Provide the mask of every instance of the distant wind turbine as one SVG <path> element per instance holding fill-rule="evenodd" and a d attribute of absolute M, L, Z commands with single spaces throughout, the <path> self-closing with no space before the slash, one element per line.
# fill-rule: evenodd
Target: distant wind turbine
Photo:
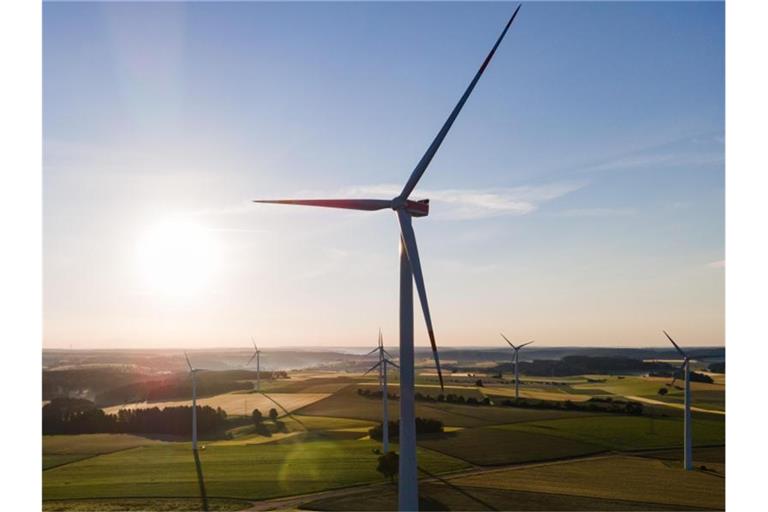
<path fill-rule="evenodd" d="M 184 354 L 192 381 L 192 443 L 193 453 L 203 505 L 203 510 L 208 511 L 208 504 L 200 460 L 199 457 L 197 441 L 197 422 L 196 389 L 196 374 L 203 370 L 195 368 L 191 365 L 188 355 L 185 350 Z"/>
<path fill-rule="evenodd" d="M 246 366 L 250 365 L 254 358 L 256 359 L 257 363 L 257 374 L 256 391 L 260 393 L 260 355 L 261 351 L 258 348 L 252 336 L 252 341 L 254 349 L 254 353 L 253 355 L 246 364 Z"/>
<path fill-rule="evenodd" d="M 195 368 L 192 366 L 187 353 L 185 352 L 185 356 L 192 382 L 192 443 L 193 451 L 197 452 L 198 449 L 197 444 L 197 427 L 196 394 L 196 374 L 203 370 Z"/>
<path fill-rule="evenodd" d="M 692 430 L 691 417 L 690 382 L 689 378 L 690 368 L 690 358 L 677 344 L 666 331 L 663 331 L 664 335 L 666 336 L 683 358 L 683 362 L 673 376 L 672 385 L 677 377 L 677 372 L 682 370 L 684 377 L 684 458 L 683 465 L 686 470 L 690 470 L 693 468 L 692 457 Z"/>
<path fill-rule="evenodd" d="M 377 368 L 379 369 L 379 385 L 382 392 L 382 405 L 383 409 L 382 416 L 382 435 L 383 453 L 386 454 L 389 450 L 388 410 L 388 386 L 387 367 L 390 365 L 398 369 L 401 368 L 386 356 L 393 357 L 383 348 L 383 340 L 381 330 L 379 330 L 378 346 L 366 355 L 369 355 L 378 352 L 379 360 L 376 364 L 364 373 L 364 375 Z"/>
<path fill-rule="evenodd" d="M 418 510 L 418 481 L 416 453 L 413 319 L 413 283 L 415 282 L 433 353 L 440 383 L 443 389 L 443 381 L 421 265 L 411 218 L 428 216 L 429 210 L 429 199 L 414 201 L 409 198 L 434 157 L 457 117 L 495 53 L 520 9 L 518 5 L 491 50 L 433 141 L 412 172 L 400 194 L 392 199 L 305 199 L 255 200 L 256 203 L 284 204 L 368 211 L 391 209 L 396 212 L 400 228 L 400 305 L 399 324 L 401 370 L 400 375 L 400 448 L 398 482 L 398 509 L 410 511 Z"/>
<path fill-rule="evenodd" d="M 516 346 L 509 341 L 504 334 L 500 333 L 507 343 L 511 346 L 514 351 L 514 357 L 515 379 L 515 399 L 518 400 L 519 398 L 519 352 L 523 347 L 528 345 L 534 342 L 533 340 L 520 345 Z"/>

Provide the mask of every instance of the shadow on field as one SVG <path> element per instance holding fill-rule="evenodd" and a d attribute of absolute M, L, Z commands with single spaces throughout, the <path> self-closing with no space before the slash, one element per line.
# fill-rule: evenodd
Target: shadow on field
<path fill-rule="evenodd" d="M 468 492 L 464 489 L 453 484 L 447 480 L 424 469 L 419 466 L 419 470 L 426 475 L 435 479 L 453 490 L 478 503 L 486 510 L 493 511 L 498 511 L 493 506 Z M 445 506 L 437 502 L 434 504 L 442 508 L 432 508 L 427 510 L 448 510 Z"/>
<path fill-rule="evenodd" d="M 209 510 L 207 497 L 201 463 L 200 460 L 199 455 L 197 450 L 193 450 L 193 452 L 200 491 L 202 503 L 203 511 L 208 511 Z"/>

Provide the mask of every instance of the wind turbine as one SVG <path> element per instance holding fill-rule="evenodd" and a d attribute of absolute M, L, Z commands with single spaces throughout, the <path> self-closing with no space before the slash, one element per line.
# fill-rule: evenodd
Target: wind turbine
<path fill-rule="evenodd" d="M 519 352 L 523 347 L 528 345 L 534 342 L 533 340 L 517 346 L 513 345 L 506 337 L 504 334 L 500 333 L 507 343 L 511 346 L 514 351 L 514 357 L 515 379 L 515 399 L 518 400 L 519 398 Z"/>
<path fill-rule="evenodd" d="M 386 454 L 389 450 L 388 415 L 388 391 L 387 366 L 390 365 L 398 369 L 401 368 L 386 356 L 393 357 L 383 348 L 383 340 L 381 330 L 379 330 L 378 346 L 367 355 L 378 352 L 379 361 L 363 374 L 365 375 L 378 367 L 380 380 L 379 385 L 382 392 L 383 421 L 382 426 L 382 433 L 383 453 Z"/>
<path fill-rule="evenodd" d="M 192 444 L 193 450 L 196 454 L 198 450 L 197 443 L 197 425 L 196 402 L 196 374 L 202 370 L 193 367 L 186 352 L 184 353 L 191 377 L 192 381 Z"/>
<path fill-rule="evenodd" d="M 400 376 L 400 446 L 398 488 L 399 510 L 418 510 L 418 481 L 416 451 L 414 387 L 413 296 L 413 285 L 415 281 L 429 337 L 441 387 L 443 387 L 443 381 L 419 255 L 411 218 L 428 216 L 429 210 L 429 200 L 411 200 L 410 196 L 440 147 L 454 122 L 491 60 L 519 11 L 518 6 L 463 94 L 438 133 L 412 172 L 400 194 L 392 199 L 305 199 L 255 200 L 256 203 L 283 204 L 370 211 L 391 209 L 396 212 L 400 228 L 400 289 L 399 334 L 401 371 Z"/>
<path fill-rule="evenodd" d="M 683 356 L 683 362 L 677 371 L 683 370 L 684 378 L 684 459 L 683 463 L 685 471 L 693 469 L 692 456 L 692 440 L 690 400 L 690 382 L 689 378 L 690 368 L 690 358 L 677 344 L 666 331 L 663 331 L 664 334 L 674 346 L 678 353 Z M 673 376 L 672 385 L 677 378 L 677 372 Z"/>
<path fill-rule="evenodd" d="M 185 350 L 184 354 L 192 380 L 192 444 L 193 452 L 201 495 L 203 503 L 203 510 L 208 511 L 208 505 L 207 498 L 197 444 L 197 412 L 196 407 L 196 374 L 203 370 L 192 367 L 188 355 Z"/>
<path fill-rule="evenodd" d="M 257 363 L 257 375 L 256 392 L 260 392 L 260 351 L 257 346 L 252 336 L 252 341 L 254 349 L 254 354 L 249 360 L 246 366 L 250 365 L 254 358 L 256 359 Z"/>

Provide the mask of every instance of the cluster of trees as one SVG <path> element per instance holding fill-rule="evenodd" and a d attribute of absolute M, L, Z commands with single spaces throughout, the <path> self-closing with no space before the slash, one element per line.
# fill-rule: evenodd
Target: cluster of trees
<path fill-rule="evenodd" d="M 710 372 L 717 373 L 725 374 L 725 361 L 721 361 L 723 362 L 714 362 L 710 364 L 709 363 L 708 369 Z"/>
<path fill-rule="evenodd" d="M 132 410 L 122 409 L 116 414 L 107 414 L 90 401 L 83 399 L 56 398 L 42 408 L 43 434 L 119 433 L 191 435 L 192 426 L 191 422 L 192 408 L 187 406 L 159 408 L 137 409 Z M 225 411 L 220 408 L 214 409 L 208 406 L 197 406 L 198 433 L 202 435 L 220 432 L 227 427 L 227 416 Z"/>
<path fill-rule="evenodd" d="M 415 420 L 416 434 L 425 434 L 442 433 L 444 430 L 444 426 L 442 421 L 429 418 L 416 417 Z M 399 420 L 388 421 L 389 435 L 390 440 L 399 438 Z M 373 439 L 381 441 L 383 436 L 383 424 L 379 424 L 369 430 L 369 436 Z"/>
<path fill-rule="evenodd" d="M 390 480 L 390 482 L 393 482 L 399 471 L 399 457 L 397 453 L 393 452 L 389 452 L 378 457 L 377 471 Z"/>
<path fill-rule="evenodd" d="M 269 437 L 273 434 L 265 422 L 265 418 L 259 409 L 254 409 L 251 416 L 254 427 L 254 430 L 257 434 Z M 285 424 L 278 420 L 279 414 L 275 408 L 271 408 L 268 412 L 268 416 L 277 431 L 283 431 L 286 429 Z"/>
<path fill-rule="evenodd" d="M 415 392 L 415 401 L 440 402 L 473 405 L 492 405 L 492 401 L 487 397 L 478 400 L 476 397 L 465 397 L 464 396 L 450 393 L 446 395 L 442 394 L 438 394 L 435 398 L 431 395 L 425 395 L 419 392 Z"/>
<path fill-rule="evenodd" d="M 373 390 L 362 388 L 357 388 L 357 394 L 364 397 L 368 398 L 377 399 L 383 399 L 383 392 L 380 390 Z M 395 400 L 399 399 L 399 395 L 392 393 L 388 393 L 387 395 L 389 399 Z"/>
<path fill-rule="evenodd" d="M 684 373 L 678 369 L 673 371 L 667 372 L 653 372 L 649 373 L 649 376 L 656 377 L 662 377 L 669 378 L 676 377 L 676 379 L 680 380 L 684 379 Z M 714 382 L 712 378 L 705 374 L 693 371 L 689 371 L 689 379 L 691 382 L 712 383 Z"/>

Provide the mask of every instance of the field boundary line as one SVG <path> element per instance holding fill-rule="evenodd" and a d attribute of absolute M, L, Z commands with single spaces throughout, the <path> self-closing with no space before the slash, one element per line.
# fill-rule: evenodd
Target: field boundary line
<path fill-rule="evenodd" d="M 87 460 L 101 456 L 109 455 L 117 453 L 123 452 L 140 448 L 147 445 L 140 445 L 131 447 L 118 449 L 113 451 L 89 455 L 80 459 L 75 460 L 66 462 L 45 468 L 43 468 L 43 472 L 53 469 L 68 465 L 75 464 Z M 57 455 L 55 454 L 48 454 L 51 455 Z"/>

